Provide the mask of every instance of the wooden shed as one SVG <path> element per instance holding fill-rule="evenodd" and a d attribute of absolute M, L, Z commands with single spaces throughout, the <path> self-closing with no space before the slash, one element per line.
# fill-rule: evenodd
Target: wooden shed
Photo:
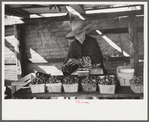
<path fill-rule="evenodd" d="M 71 40 L 66 40 L 66 36 L 71 30 L 71 22 L 77 19 L 85 20 L 93 23 L 91 30 L 92 30 L 89 35 L 97 39 L 99 45 L 101 49 L 104 59 L 104 65 L 109 74 L 113 74 L 116 75 L 118 66 L 128 65 L 135 69 L 135 74 L 143 77 L 144 61 L 144 15 L 144 4 L 139 3 L 133 4 L 129 4 L 129 1 L 128 4 L 116 4 L 118 3 L 110 4 L 45 4 L 40 4 L 36 3 L 32 4 L 5 4 L 5 16 L 4 20 L 5 30 L 4 34 L 5 40 L 4 52 L 5 74 L 5 84 L 9 86 L 9 82 L 14 81 L 29 74 L 34 72 L 35 70 L 40 72 L 57 74 L 61 74 L 61 67 L 67 54 Z"/>

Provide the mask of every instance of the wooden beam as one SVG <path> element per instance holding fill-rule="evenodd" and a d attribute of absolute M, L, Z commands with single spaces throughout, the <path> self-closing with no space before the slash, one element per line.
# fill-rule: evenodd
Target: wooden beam
<path fill-rule="evenodd" d="M 131 11 L 119 12 L 115 12 L 111 13 L 113 12 L 109 13 L 105 13 L 93 14 L 85 14 L 84 17 L 89 20 L 90 19 L 101 19 L 114 18 L 122 16 L 136 15 L 143 15 L 144 13 L 144 11 L 142 10 L 138 10 L 136 11 Z"/>
<path fill-rule="evenodd" d="M 129 33 L 128 28 L 121 28 L 107 29 L 101 29 L 99 28 L 103 35 L 104 34 L 115 34 L 128 33 L 128 31 Z M 88 34 L 91 35 L 98 35 L 96 31 L 94 30 L 93 30 Z M 138 32 L 143 32 L 143 27 L 140 27 L 138 28 L 137 29 Z"/>
<path fill-rule="evenodd" d="M 129 38 L 131 43 L 130 48 L 130 64 L 135 70 L 135 75 L 139 75 L 138 68 L 138 62 L 139 64 L 138 60 L 139 62 L 138 51 L 139 47 L 138 42 L 139 44 L 138 40 L 139 42 L 138 38 L 137 25 L 136 16 L 134 15 L 130 15 L 129 18 L 130 18 L 129 27 Z"/>
<path fill-rule="evenodd" d="M 20 59 L 21 61 L 20 56 L 20 51 L 19 46 L 20 48 L 20 43 L 18 39 L 19 39 L 19 30 L 17 29 L 17 25 L 14 25 L 14 34 L 17 40 L 17 42 L 15 46 L 16 46 L 16 54 L 15 52 L 16 58 L 16 63 L 17 69 L 16 67 L 18 80 L 20 78 L 21 78 L 22 73 L 21 64 Z"/>
<path fill-rule="evenodd" d="M 126 4 L 118 6 L 114 6 L 114 4 L 109 4 L 111 5 L 105 6 L 103 4 L 103 8 L 101 4 L 95 4 L 89 5 L 91 4 L 85 4 L 84 7 L 86 9 L 93 10 L 97 10 L 101 9 L 99 10 L 106 9 L 112 9 L 119 8 L 128 7 L 141 6 L 141 7 L 144 5 L 140 4 L 128 5 L 126 5 Z"/>
<path fill-rule="evenodd" d="M 105 21 L 104 23 L 108 21 L 108 20 L 110 21 L 113 21 L 117 26 L 119 24 L 114 22 L 115 21 L 114 18 L 121 16 L 137 15 L 143 15 L 143 10 L 140 10 L 136 12 L 132 11 L 126 12 L 110 13 L 106 13 L 94 14 L 88 14 L 87 16 L 87 14 L 83 16 L 84 18 L 85 16 L 86 20 L 90 20 L 92 21 L 94 20 Z M 48 22 L 58 22 L 65 21 L 69 21 L 69 14 L 66 14 L 68 15 L 57 17 L 50 17 L 34 18 L 28 18 L 22 19 L 25 23 L 30 24 L 28 23 L 32 24 L 35 24 L 41 22 L 47 21 Z M 119 26 L 123 26 L 127 24 L 125 23 L 124 23 Z M 112 19 L 114 20 L 110 20 L 109 20 L 110 19 Z M 106 25 L 109 23 L 104 24 Z M 103 25 L 102 28 L 104 28 Z M 103 20 L 104 19 L 106 20 Z M 110 29 L 110 26 L 109 27 Z"/>
<path fill-rule="evenodd" d="M 21 20 L 24 21 L 25 24 L 35 24 L 43 22 L 58 22 L 65 21 L 69 21 L 69 15 L 68 14 L 63 16 L 57 17 L 49 17 L 35 18 L 25 18 Z"/>
<path fill-rule="evenodd" d="M 107 57 L 102 59 L 105 61 L 108 61 L 112 62 L 119 61 L 130 62 L 130 57 Z M 47 58 L 46 61 L 47 59 L 48 63 L 33 63 L 36 64 L 47 64 L 52 62 L 53 64 L 53 62 L 56 63 L 60 63 L 64 61 L 66 59 L 64 58 Z M 24 61 L 29 64 L 33 64 L 30 60 L 26 59 Z M 139 56 L 139 59 L 143 60 L 143 57 L 141 56 Z"/>
<path fill-rule="evenodd" d="M 101 94 L 98 90 L 94 92 L 85 92 L 80 89 L 78 89 L 78 92 L 72 93 L 67 93 L 62 91 L 61 93 L 47 93 L 49 92 L 41 93 L 31 93 L 31 92 L 30 88 L 27 88 L 21 89 L 17 91 L 12 95 L 14 95 L 13 97 L 19 98 L 32 99 L 33 97 L 37 97 L 39 100 L 39 98 L 43 98 L 45 99 L 51 97 L 78 97 L 82 96 L 89 97 L 99 97 L 100 99 L 102 98 L 106 99 L 104 98 L 115 98 L 119 99 L 124 98 L 122 99 L 134 98 L 132 99 L 139 98 L 143 98 L 143 93 L 139 93 L 137 94 L 133 93 L 133 91 L 129 88 L 131 87 L 122 86 L 121 87 L 117 87 L 116 92 L 115 90 L 115 94 Z"/>
<path fill-rule="evenodd" d="M 123 32 L 122 33 L 128 32 L 128 29 L 129 17 L 125 17 L 127 18 L 116 19 L 112 18 L 105 19 L 101 19 L 87 20 L 88 21 L 90 22 L 88 23 L 93 23 L 90 29 L 92 30 L 96 30 L 98 29 L 102 32 L 106 34 L 107 33 L 118 33 Z M 54 25 L 52 26 L 52 30 L 49 31 L 52 32 L 56 32 L 60 33 L 58 32 L 65 33 L 63 32 L 67 31 L 66 34 L 70 32 L 71 30 L 71 23 L 69 22 L 64 21 L 66 22 L 58 22 Z M 136 18 L 138 22 L 138 26 L 140 33 L 142 30 L 144 18 L 143 16 L 140 16 L 136 17 Z M 120 32 L 118 32 L 117 28 L 118 29 L 120 29 Z M 93 36 L 95 34 L 94 32 Z"/>
<path fill-rule="evenodd" d="M 71 7 L 79 13 L 81 14 L 85 14 L 85 12 L 82 6 L 80 5 L 76 5 L 70 4 L 69 6 Z"/>
<path fill-rule="evenodd" d="M 30 16 L 31 15 L 27 12 L 19 8 L 20 9 L 16 9 L 10 8 L 10 7 L 6 5 L 5 8 L 5 15 L 17 16 L 21 17 L 25 17 L 26 18 Z"/>

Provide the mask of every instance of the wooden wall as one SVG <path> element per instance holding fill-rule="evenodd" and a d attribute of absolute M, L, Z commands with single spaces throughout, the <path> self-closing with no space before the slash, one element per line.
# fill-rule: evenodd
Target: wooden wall
<path fill-rule="evenodd" d="M 33 21 L 29 23 L 26 23 L 22 25 L 20 25 L 22 34 L 21 35 L 21 42 L 23 42 L 23 46 L 24 48 L 23 53 L 23 57 L 25 69 L 26 74 L 27 74 L 33 71 L 33 69 L 41 70 L 38 65 L 54 65 L 60 69 L 65 57 L 66 57 L 69 46 L 69 42 L 65 39 L 66 34 L 70 32 L 71 30 L 71 24 L 69 21 L 57 22 L 51 22 L 47 20 L 46 22 L 44 19 L 43 23 L 41 20 L 39 23 Z M 99 35 L 95 32 L 95 30 L 99 30 L 106 36 L 119 46 L 121 46 L 129 55 L 130 51 L 130 45 L 128 31 L 128 18 L 122 18 L 120 19 L 103 19 L 89 20 L 87 21 L 93 22 L 92 30 L 90 33 L 90 35 L 96 38 L 98 42 L 104 56 L 105 57 L 111 57 L 111 55 L 117 55 L 115 54 L 121 55 L 112 47 Z M 137 17 L 138 27 L 138 31 L 139 45 L 140 45 L 139 49 L 139 53 L 140 57 L 143 57 L 144 53 L 144 49 L 143 28 L 143 17 Z M 113 63 L 109 62 L 110 61 L 105 61 L 105 66 L 110 73 L 116 71 L 116 67 L 120 65 L 123 65 L 125 61 L 118 61 L 120 62 L 113 61 Z"/>

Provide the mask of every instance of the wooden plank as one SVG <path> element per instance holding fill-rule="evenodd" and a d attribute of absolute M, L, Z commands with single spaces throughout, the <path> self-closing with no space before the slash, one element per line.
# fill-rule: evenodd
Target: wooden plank
<path fill-rule="evenodd" d="M 75 93 L 67 93 L 63 92 L 59 93 L 46 93 L 48 92 L 44 93 L 31 93 L 31 90 L 29 88 L 21 89 L 14 93 L 14 97 L 21 98 L 30 98 L 30 99 L 34 97 L 42 98 L 53 97 L 82 97 L 80 96 L 87 97 L 100 97 L 105 98 L 103 97 L 118 98 L 125 98 L 127 99 L 129 97 L 134 98 L 139 97 L 143 97 L 143 94 L 142 93 L 138 94 L 133 93 L 130 89 L 130 87 L 118 87 L 120 88 L 116 89 L 116 93 L 114 94 L 100 94 L 99 90 L 98 92 L 84 92 L 80 91 Z"/>
<path fill-rule="evenodd" d="M 101 28 L 97 29 L 98 30 L 101 30 L 99 31 L 103 33 L 101 34 L 117 34 L 128 33 L 128 31 L 129 33 L 128 28 L 119 28 L 105 29 L 99 29 Z M 95 31 L 97 30 L 92 30 L 89 34 L 90 35 L 100 35 Z M 138 32 L 143 32 L 143 27 L 140 27 L 138 28 L 137 29 Z M 60 35 L 59 32 L 58 34 Z M 63 33 L 64 33 L 64 32 L 63 31 Z M 65 31 L 65 33 L 66 33 L 66 32 Z"/>
<path fill-rule="evenodd" d="M 69 21 L 69 15 L 63 15 L 65 16 L 55 17 L 49 17 L 35 18 L 25 18 L 21 20 L 23 20 L 25 24 L 36 24 L 42 22 L 50 22 L 48 23 L 52 22 L 56 22 L 65 21 Z"/>
<path fill-rule="evenodd" d="M 70 8 L 71 7 L 79 13 L 81 14 L 85 14 L 85 12 L 82 6 L 80 5 L 69 4 Z"/>
<path fill-rule="evenodd" d="M 101 19 L 114 18 L 122 16 L 136 15 L 143 15 L 144 14 L 144 10 L 142 9 L 143 10 L 133 11 L 119 12 L 112 12 L 114 13 L 110 12 L 112 13 L 107 13 L 93 14 L 87 14 L 83 16 L 88 20 L 93 19 Z"/>
<path fill-rule="evenodd" d="M 91 9 L 98 10 L 95 8 L 101 9 L 99 10 L 106 9 L 112 9 L 110 10 L 117 8 L 131 7 L 140 6 L 142 7 L 144 5 L 140 4 L 131 4 L 133 5 L 129 4 L 125 4 L 117 6 L 114 6 L 114 4 L 104 5 L 106 4 L 85 4 L 84 7 L 85 10 L 90 9 L 88 10 L 93 10 Z"/>
<path fill-rule="evenodd" d="M 99 31 L 103 33 L 101 34 L 118 34 L 129 33 L 128 28 L 120 28 L 122 27 L 118 28 L 114 28 L 108 29 L 109 27 L 106 29 L 102 29 L 95 27 L 97 28 L 91 28 L 92 30 L 93 31 L 89 32 L 89 35 L 100 35 L 95 31 L 97 30 L 101 30 Z M 71 30 L 62 30 L 64 31 L 56 29 L 52 29 L 51 31 L 51 35 L 57 37 L 65 37 Z M 142 27 L 138 27 L 137 30 L 138 32 L 142 33 L 144 28 Z M 65 29 L 65 27 L 63 28 Z"/>
<path fill-rule="evenodd" d="M 21 30 L 18 30 L 17 25 L 14 25 L 14 34 L 17 40 L 15 47 L 16 51 L 14 52 L 16 56 L 16 61 L 17 69 L 17 73 L 18 79 L 21 78 L 22 73 L 21 68 L 21 64 L 20 59 L 21 61 L 20 56 L 20 48 L 19 50 L 20 43 L 18 39 L 19 39 L 19 31 Z"/>
<path fill-rule="evenodd" d="M 29 17 L 30 14 L 26 11 L 23 10 L 19 8 L 20 9 L 16 9 L 10 8 L 7 4 L 5 7 L 5 13 L 6 15 L 10 15 L 22 17 Z"/>
<path fill-rule="evenodd" d="M 38 16 L 38 13 L 40 17 L 40 14 L 46 14 L 46 13 L 50 14 L 63 13 L 67 13 L 68 12 L 65 6 L 61 6 L 60 9 L 58 7 L 54 8 L 56 7 L 52 7 L 50 10 L 50 6 L 47 6 L 43 7 L 36 7 L 38 8 L 34 7 L 23 8 L 23 10 L 27 11 L 31 14 L 37 14 Z"/>
<path fill-rule="evenodd" d="M 107 58 L 103 58 L 104 62 L 109 63 L 115 63 L 128 62 L 130 61 L 130 57 L 105 57 Z M 62 62 L 66 59 L 64 58 L 47 58 L 46 60 L 50 63 L 50 62 L 57 63 Z M 27 63 L 30 63 L 33 64 L 29 61 L 31 60 L 25 59 L 27 60 L 23 60 Z M 36 64 L 48 64 L 46 63 L 33 63 Z M 143 57 L 141 56 L 139 56 L 139 59 L 143 59 Z"/>
<path fill-rule="evenodd" d="M 88 20 L 103 19 L 115 18 L 121 16 L 137 15 L 143 15 L 143 10 L 139 10 L 136 12 L 133 11 L 123 12 L 107 13 L 93 14 L 84 15 L 87 21 Z M 56 22 L 69 21 L 69 14 L 66 15 L 58 17 L 50 17 L 34 18 L 27 18 L 21 19 L 25 22 L 24 23 L 28 24 L 26 23 L 30 24 L 28 23 L 32 24 L 35 24 L 41 22 L 45 22 L 43 21 L 48 22 Z"/>
<path fill-rule="evenodd" d="M 120 32 L 122 28 L 123 29 L 125 30 L 122 30 L 122 32 L 128 32 L 128 29 L 129 19 L 127 16 L 126 18 L 116 19 L 112 18 L 102 19 L 98 19 L 86 20 L 90 23 L 92 23 L 92 25 L 90 29 L 93 30 L 98 30 L 98 29 L 102 31 L 104 33 L 106 33 L 106 31 L 110 31 L 107 33 L 113 33 L 113 31 L 117 31 L 114 33 L 118 33 L 117 29 L 120 29 Z M 63 29 L 64 33 L 65 31 L 69 31 L 67 32 L 71 31 L 71 23 L 66 21 L 62 22 L 51 23 L 50 27 L 51 26 L 50 32 L 61 32 Z M 136 17 L 137 21 L 138 21 L 138 25 L 139 29 L 137 30 L 142 31 L 140 30 L 143 26 L 144 20 L 144 17 L 142 16 L 138 16 L 140 17 Z"/>

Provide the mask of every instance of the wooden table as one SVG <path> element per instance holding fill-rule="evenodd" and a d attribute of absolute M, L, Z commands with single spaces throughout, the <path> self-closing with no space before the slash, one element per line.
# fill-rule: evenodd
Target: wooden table
<path fill-rule="evenodd" d="M 60 93 L 46 93 L 48 92 L 42 93 L 31 93 L 31 89 L 29 88 L 23 88 L 17 91 L 13 94 L 13 98 L 16 99 L 14 98 L 21 99 L 31 99 L 35 97 L 39 99 L 50 99 L 52 97 L 82 97 L 80 96 L 87 97 L 96 97 L 100 99 L 143 99 L 143 93 L 137 93 L 137 94 L 132 91 L 129 86 L 119 86 L 121 87 L 116 87 L 116 89 L 115 94 L 102 94 L 98 91 L 94 92 L 87 92 L 79 91 L 75 93 L 66 93 L 63 91 Z"/>

